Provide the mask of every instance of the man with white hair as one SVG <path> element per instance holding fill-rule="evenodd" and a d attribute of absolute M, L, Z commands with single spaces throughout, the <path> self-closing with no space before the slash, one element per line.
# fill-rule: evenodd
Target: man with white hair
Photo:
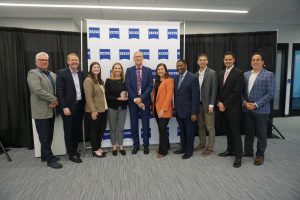
<path fill-rule="evenodd" d="M 41 158 L 42 162 L 47 161 L 47 166 L 56 169 L 62 168 L 62 164 L 58 163 L 59 158 L 53 155 L 51 148 L 53 137 L 54 126 L 55 116 L 55 108 L 58 104 L 57 98 L 55 95 L 56 92 L 55 89 L 56 74 L 48 70 L 49 62 L 49 58 L 48 54 L 44 52 L 41 52 L 35 55 L 35 60 L 37 68 L 31 69 L 28 73 L 27 80 L 30 91 L 31 111 L 32 117 L 35 121 L 37 131 L 41 145 Z"/>

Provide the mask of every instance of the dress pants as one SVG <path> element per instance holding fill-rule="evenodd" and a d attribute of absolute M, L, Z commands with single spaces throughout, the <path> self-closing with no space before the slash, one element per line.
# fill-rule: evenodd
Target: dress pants
<path fill-rule="evenodd" d="M 192 122 L 190 118 L 180 118 L 178 117 L 176 118 L 179 126 L 180 132 L 180 139 L 182 148 L 188 156 L 192 156 L 193 155 L 194 145 L 194 138 L 195 134 L 196 122 Z"/>
<path fill-rule="evenodd" d="M 133 146 L 135 147 L 139 147 L 140 145 L 139 134 L 138 121 L 139 117 L 140 117 L 142 121 L 143 131 L 142 137 L 144 146 L 147 147 L 149 146 L 149 139 L 150 135 L 149 130 L 150 111 L 150 107 L 149 105 L 145 105 L 145 110 L 140 109 L 137 105 L 132 102 L 129 102 L 130 119 L 131 131 L 133 139 Z"/>
<path fill-rule="evenodd" d="M 41 145 L 41 159 L 44 160 L 49 161 L 53 158 L 53 154 L 51 148 L 53 137 L 54 125 L 55 117 L 51 117 L 53 118 L 43 119 L 35 119 L 35 123 L 37 131 Z"/>
<path fill-rule="evenodd" d="M 251 113 L 245 113 L 244 117 L 245 133 L 245 142 L 244 149 L 245 153 L 253 154 L 253 146 L 255 134 L 256 134 L 258 139 L 257 144 L 257 148 L 256 155 L 264 157 L 264 153 L 266 149 L 267 143 L 267 130 L 268 124 L 269 114 L 263 114 L 253 113 L 249 112 Z"/>
<path fill-rule="evenodd" d="M 224 112 L 220 112 L 220 116 L 221 122 L 222 132 L 225 132 L 227 137 L 227 151 L 232 152 L 234 152 L 236 158 L 241 158 L 242 154 L 242 144 L 240 132 L 240 123 L 241 113 L 239 112 L 234 112 L 226 111 Z"/>
<path fill-rule="evenodd" d="M 106 111 L 102 113 L 98 113 L 97 119 L 95 120 L 94 121 L 91 117 L 91 113 L 85 113 L 88 115 L 87 118 L 89 129 L 89 136 L 93 152 L 94 151 L 96 151 L 101 148 L 101 144 L 104 132 L 105 132 L 107 121 L 107 111 Z"/>
<path fill-rule="evenodd" d="M 215 118 L 215 114 L 214 112 L 210 113 L 207 112 L 208 108 L 204 108 L 203 104 L 201 102 L 199 106 L 198 121 L 198 133 L 200 141 L 199 147 L 206 147 L 206 129 L 208 133 L 208 140 L 207 149 L 212 151 L 214 146 L 215 140 L 215 129 L 214 124 Z"/>
<path fill-rule="evenodd" d="M 127 109 L 122 109 L 122 107 L 118 107 L 118 109 L 108 108 L 108 117 L 110 128 L 111 141 L 112 145 L 116 145 L 117 144 L 121 146 L 123 145 L 124 129 L 125 121 L 126 119 Z"/>
<path fill-rule="evenodd" d="M 70 110 L 72 114 L 68 116 L 62 115 L 64 132 L 65 143 L 68 155 L 70 157 L 78 154 L 77 150 L 79 141 L 79 136 L 82 130 L 83 110 L 84 106 L 82 101 L 78 101 L 78 102 L 73 104 Z"/>
<path fill-rule="evenodd" d="M 170 147 L 169 139 L 169 135 L 167 131 L 167 126 L 170 119 L 171 118 L 160 118 L 156 117 L 156 121 L 158 125 L 159 135 L 159 146 L 158 153 L 162 155 L 167 155 L 168 151 Z"/>

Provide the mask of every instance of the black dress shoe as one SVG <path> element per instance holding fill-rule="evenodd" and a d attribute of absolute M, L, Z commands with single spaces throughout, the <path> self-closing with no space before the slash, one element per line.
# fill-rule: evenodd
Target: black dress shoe
<path fill-rule="evenodd" d="M 192 156 L 186 154 L 185 153 L 182 157 L 182 159 L 188 159 Z"/>
<path fill-rule="evenodd" d="M 144 154 L 149 154 L 149 148 L 148 147 L 144 147 Z"/>
<path fill-rule="evenodd" d="M 118 152 L 122 153 L 120 154 L 124 156 L 126 155 L 126 151 L 123 149 Z"/>
<path fill-rule="evenodd" d="M 252 153 L 248 153 L 244 152 L 242 155 L 242 157 L 254 157 L 254 154 Z"/>
<path fill-rule="evenodd" d="M 226 151 L 217 155 L 221 157 L 234 156 L 235 155 L 234 152 Z"/>
<path fill-rule="evenodd" d="M 174 150 L 174 154 L 181 154 L 185 153 L 185 150 L 181 148 L 182 149 L 179 149 L 175 151 Z"/>
<path fill-rule="evenodd" d="M 139 147 L 134 147 L 132 150 L 132 154 L 137 154 L 138 150 L 139 152 Z"/>
<path fill-rule="evenodd" d="M 70 156 L 69 159 L 71 161 L 75 163 L 81 163 L 82 162 L 82 158 L 81 160 L 80 157 L 77 155 L 72 155 L 74 156 Z"/>
<path fill-rule="evenodd" d="M 117 150 L 113 150 L 112 153 L 113 156 L 117 156 Z"/>
<path fill-rule="evenodd" d="M 233 167 L 237 168 L 241 167 L 241 158 L 236 158 L 234 162 Z"/>
<path fill-rule="evenodd" d="M 47 166 L 52 168 L 55 169 L 59 169 L 63 167 L 62 164 L 58 163 L 59 162 L 53 160 L 49 162 L 47 162 Z"/>
<path fill-rule="evenodd" d="M 106 157 L 106 155 L 102 153 L 100 154 L 102 155 L 99 155 L 93 151 L 92 153 L 93 157 L 101 158 Z"/>

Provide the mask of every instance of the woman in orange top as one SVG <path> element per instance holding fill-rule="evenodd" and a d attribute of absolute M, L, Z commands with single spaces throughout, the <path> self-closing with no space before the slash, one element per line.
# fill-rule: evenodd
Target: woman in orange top
<path fill-rule="evenodd" d="M 166 156 L 170 147 L 169 139 L 167 131 L 167 126 L 169 121 L 172 116 L 173 110 L 173 103 L 174 83 L 173 79 L 169 76 L 166 65 L 162 63 L 159 63 L 156 69 L 156 77 L 152 94 L 153 112 L 157 122 L 159 131 L 159 146 L 157 158 L 161 158 Z"/>

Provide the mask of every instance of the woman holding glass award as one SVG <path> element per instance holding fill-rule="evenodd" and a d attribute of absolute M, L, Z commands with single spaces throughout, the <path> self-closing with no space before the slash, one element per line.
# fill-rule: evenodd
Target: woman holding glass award
<path fill-rule="evenodd" d="M 156 77 L 153 90 L 151 95 L 153 104 L 152 109 L 158 125 L 159 135 L 159 148 L 157 153 L 157 158 L 161 158 L 167 155 L 170 145 L 167 130 L 167 126 L 169 121 L 172 116 L 173 110 L 173 103 L 172 103 L 174 91 L 174 80 L 169 76 L 166 65 L 163 63 L 159 63 L 156 69 Z"/>
<path fill-rule="evenodd" d="M 124 124 L 125 124 L 127 109 L 128 94 L 125 87 L 124 80 L 124 73 L 122 65 L 119 63 L 115 63 L 112 67 L 111 76 L 106 80 L 105 85 L 105 91 L 108 104 L 108 117 L 110 128 L 111 139 L 112 147 L 112 154 L 116 157 L 118 153 L 117 146 L 119 146 L 119 152 L 124 156 L 127 154 L 123 147 Z"/>
<path fill-rule="evenodd" d="M 105 157 L 106 153 L 101 148 L 101 144 L 103 135 L 106 128 L 107 120 L 107 110 L 108 108 L 105 95 L 104 87 L 104 83 L 101 77 L 101 70 L 99 62 L 93 62 L 90 64 L 88 76 L 85 80 L 83 84 L 85 96 L 86 101 L 85 110 L 87 117 L 87 124 L 89 132 L 92 149 L 93 156 L 100 158 Z"/>

